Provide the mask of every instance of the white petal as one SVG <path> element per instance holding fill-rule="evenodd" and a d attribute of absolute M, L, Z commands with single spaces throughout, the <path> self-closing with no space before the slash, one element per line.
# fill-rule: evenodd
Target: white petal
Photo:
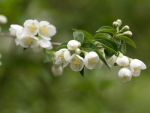
<path fill-rule="evenodd" d="M 135 71 L 132 73 L 134 77 L 136 77 L 140 75 L 141 71 L 140 69 L 139 71 Z"/>
<path fill-rule="evenodd" d="M 69 62 L 68 63 L 67 61 L 63 63 L 63 68 L 67 66 Z"/>
<path fill-rule="evenodd" d="M 121 68 L 118 73 L 118 76 L 122 82 L 126 82 L 131 80 L 132 77 L 131 72 L 128 68 Z"/>
<path fill-rule="evenodd" d="M 39 45 L 44 48 L 49 47 L 51 45 L 50 42 L 51 41 L 45 40 L 41 39 L 43 40 L 39 40 Z"/>

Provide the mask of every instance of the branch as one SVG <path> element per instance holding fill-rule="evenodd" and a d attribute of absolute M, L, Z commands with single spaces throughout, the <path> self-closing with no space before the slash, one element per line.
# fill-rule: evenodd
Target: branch
<path fill-rule="evenodd" d="M 0 37 L 7 37 L 16 38 L 16 37 L 10 34 L 6 33 L 0 33 Z M 56 42 L 52 42 L 51 41 L 52 45 L 57 46 L 61 45 L 61 43 Z"/>

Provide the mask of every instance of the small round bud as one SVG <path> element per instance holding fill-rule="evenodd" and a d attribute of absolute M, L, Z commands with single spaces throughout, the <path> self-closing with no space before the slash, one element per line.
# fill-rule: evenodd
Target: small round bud
<path fill-rule="evenodd" d="M 82 45 L 81 44 L 81 43 L 75 40 L 70 40 L 67 45 L 67 48 L 70 50 L 75 50 Z"/>
<path fill-rule="evenodd" d="M 127 32 L 123 32 L 123 35 L 132 36 L 132 32 L 130 31 L 125 31 Z"/>
<path fill-rule="evenodd" d="M 78 47 L 75 51 L 76 54 L 80 54 L 81 52 L 81 51 Z"/>
<path fill-rule="evenodd" d="M 3 15 L 0 15 L 0 23 L 2 24 L 6 24 L 7 22 L 7 17 Z"/>
<path fill-rule="evenodd" d="M 128 31 L 130 29 L 128 25 L 125 25 L 122 29 L 122 31 Z"/>
<path fill-rule="evenodd" d="M 119 18 L 116 22 L 117 22 L 120 27 L 122 23 L 122 22 Z"/>
<path fill-rule="evenodd" d="M 54 76 L 61 76 L 63 72 L 63 69 L 61 65 L 53 65 L 51 70 Z"/>
<path fill-rule="evenodd" d="M 118 27 L 120 25 L 115 21 L 114 20 L 113 25 L 114 27 Z"/>

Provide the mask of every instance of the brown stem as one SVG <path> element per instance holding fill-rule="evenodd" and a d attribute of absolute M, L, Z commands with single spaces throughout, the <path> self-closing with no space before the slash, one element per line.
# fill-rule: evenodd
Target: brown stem
<path fill-rule="evenodd" d="M 16 38 L 16 37 L 10 34 L 6 33 L 0 33 L 0 37 L 7 37 Z M 51 41 L 52 45 L 57 46 L 61 45 L 61 43 L 57 42 L 52 42 Z"/>

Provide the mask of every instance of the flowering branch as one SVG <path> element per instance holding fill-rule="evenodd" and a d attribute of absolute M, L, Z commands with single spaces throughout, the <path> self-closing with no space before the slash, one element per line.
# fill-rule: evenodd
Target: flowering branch
<path fill-rule="evenodd" d="M 141 61 L 137 59 L 133 59 L 126 56 L 125 57 L 126 51 L 126 44 L 128 44 L 133 47 L 136 48 L 136 46 L 134 42 L 130 39 L 130 36 L 132 36 L 132 32 L 129 30 L 129 26 L 125 25 L 124 27 L 120 28 L 123 22 L 119 19 L 113 22 L 113 26 L 104 26 L 98 29 L 95 34 L 94 36 L 87 32 L 88 31 L 80 30 L 74 30 L 73 35 L 74 39 L 66 42 L 61 43 L 55 42 L 51 42 L 51 37 L 55 35 L 56 34 L 56 30 L 55 26 L 46 21 L 43 21 L 39 22 L 36 20 L 26 20 L 23 25 L 24 26 L 16 25 L 11 25 L 10 29 L 10 34 L 4 33 L 0 33 L 0 37 L 10 37 L 15 38 L 15 41 L 16 45 L 21 45 L 24 49 L 31 48 L 34 52 L 38 52 L 43 51 L 44 53 L 44 62 L 52 62 L 53 64 L 52 69 L 52 73 L 57 76 L 62 74 L 63 70 L 63 68 L 70 64 L 71 69 L 74 71 L 80 72 L 81 75 L 84 76 L 84 68 L 90 69 L 91 70 L 97 67 L 101 68 L 104 63 L 109 69 L 114 66 L 118 66 L 121 68 L 118 73 L 118 76 L 122 82 L 126 82 L 131 80 L 132 76 L 136 77 L 140 75 L 141 71 L 142 70 L 146 69 L 146 65 Z M 54 48 L 51 46 L 57 46 L 57 48 L 52 49 Z M 53 50 L 56 49 L 56 51 Z"/>

